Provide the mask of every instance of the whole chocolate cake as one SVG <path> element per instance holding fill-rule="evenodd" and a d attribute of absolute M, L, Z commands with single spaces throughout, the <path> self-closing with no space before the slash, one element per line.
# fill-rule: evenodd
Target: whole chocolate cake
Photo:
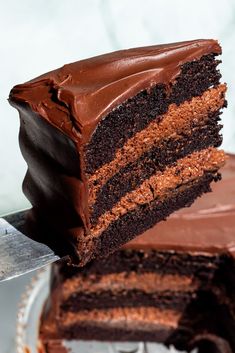
<path fill-rule="evenodd" d="M 162 222 L 130 242 L 106 259 L 92 261 L 81 269 L 70 267 L 63 263 L 53 264 L 51 279 L 51 292 L 43 312 L 40 330 L 40 338 L 46 353 L 56 352 L 56 347 L 62 346 L 62 339 L 118 341 L 144 341 L 161 342 L 188 351 L 195 347 L 201 352 L 227 353 L 235 352 L 235 197 L 235 156 L 230 155 L 227 164 L 222 170 L 223 181 L 212 185 L 213 192 L 208 194 L 197 200 L 191 208 L 182 210 L 171 215 L 167 222 Z"/>
<path fill-rule="evenodd" d="M 51 228 L 50 246 L 63 239 L 64 244 L 71 244 L 74 258 L 82 266 L 93 258 L 106 256 L 128 241 L 150 228 L 179 208 L 190 205 L 196 198 L 210 189 L 210 183 L 220 177 L 218 170 L 224 163 L 224 153 L 216 149 L 221 143 L 219 119 L 221 109 L 225 104 L 226 86 L 219 82 L 221 76 L 217 68 L 219 61 L 215 58 L 222 52 L 219 44 L 213 40 L 195 40 L 186 42 L 123 50 L 72 63 L 28 82 L 14 87 L 10 94 L 10 102 L 20 112 L 20 146 L 28 167 L 23 187 L 25 194 L 32 203 L 36 217 Z"/>

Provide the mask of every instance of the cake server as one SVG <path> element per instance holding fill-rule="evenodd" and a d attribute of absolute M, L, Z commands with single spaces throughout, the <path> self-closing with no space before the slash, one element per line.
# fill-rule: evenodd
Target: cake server
<path fill-rule="evenodd" d="M 59 258 L 49 247 L 41 243 L 35 241 L 26 236 L 20 231 L 23 227 L 25 211 L 22 211 L 0 218 L 0 282 L 11 279 L 35 270 L 58 260 Z"/>

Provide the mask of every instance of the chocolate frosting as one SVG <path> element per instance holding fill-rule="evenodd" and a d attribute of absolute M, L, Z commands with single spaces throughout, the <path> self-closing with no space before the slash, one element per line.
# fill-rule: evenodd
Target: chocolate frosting
<path fill-rule="evenodd" d="M 12 90 L 10 96 L 10 102 L 20 110 L 22 109 L 22 103 L 28 104 L 33 111 L 39 114 L 53 125 L 65 133 L 77 143 L 84 144 L 88 142 L 97 125 L 101 119 L 122 102 L 132 97 L 140 91 L 158 83 L 163 83 L 167 85 L 174 80 L 180 71 L 181 65 L 189 61 L 195 60 L 210 53 L 221 54 L 221 48 L 216 40 L 194 40 L 190 41 L 123 50 L 72 63 L 38 77 L 24 84 L 15 86 Z"/>
<path fill-rule="evenodd" d="M 213 184 L 211 193 L 204 194 L 201 198 L 197 199 L 193 205 L 189 208 L 185 208 L 171 215 L 167 221 L 160 222 L 154 227 L 141 235 L 124 246 L 124 248 L 138 248 L 142 249 L 151 248 L 163 250 L 167 249 L 171 250 L 192 252 L 209 253 L 215 254 L 220 253 L 228 253 L 235 256 L 235 155 L 228 155 L 228 160 L 226 164 L 222 169 L 222 181 Z"/>

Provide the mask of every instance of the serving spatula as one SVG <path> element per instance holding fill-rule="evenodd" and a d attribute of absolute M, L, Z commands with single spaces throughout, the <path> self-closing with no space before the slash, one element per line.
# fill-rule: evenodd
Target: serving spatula
<path fill-rule="evenodd" d="M 24 223 L 24 216 L 26 211 L 22 211 L 0 218 L 0 282 L 11 279 L 35 270 L 58 260 L 59 258 L 49 247 L 44 244 L 35 241 L 24 235 L 22 231 Z"/>

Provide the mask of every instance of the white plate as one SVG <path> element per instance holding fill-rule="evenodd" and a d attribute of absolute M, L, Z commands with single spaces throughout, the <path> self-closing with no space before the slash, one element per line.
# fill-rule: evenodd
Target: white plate
<path fill-rule="evenodd" d="M 28 352 L 33 353 L 39 353 L 38 350 L 40 343 L 38 339 L 38 332 L 40 320 L 43 305 L 49 293 L 49 285 L 50 267 L 38 271 L 36 276 L 32 279 L 31 283 L 27 286 L 21 300 L 17 320 L 17 335 L 16 337 L 17 353 L 24 353 Z M 177 352 L 172 346 L 169 350 L 163 344 L 138 342 L 109 342 L 87 341 L 83 341 L 64 341 L 63 344 L 70 349 L 69 353 L 170 353 L 168 352 L 175 353 Z"/>

